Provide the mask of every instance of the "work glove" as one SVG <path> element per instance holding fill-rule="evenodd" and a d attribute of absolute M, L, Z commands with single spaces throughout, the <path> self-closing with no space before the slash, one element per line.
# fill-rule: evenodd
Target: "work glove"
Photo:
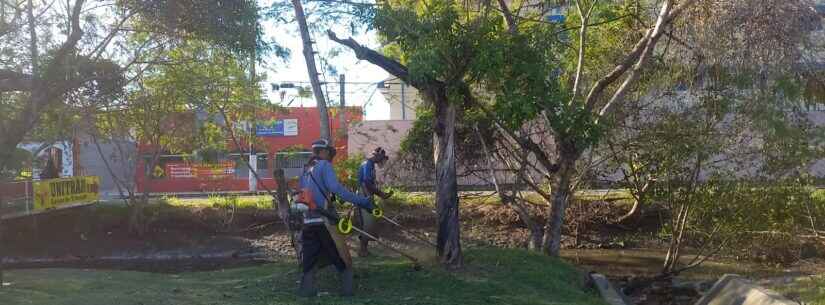
<path fill-rule="evenodd" d="M 377 206 L 375 199 L 371 198 L 369 199 L 370 207 L 368 208 L 363 208 L 368 212 L 372 213 L 373 211 Z"/>
<path fill-rule="evenodd" d="M 316 210 L 323 216 L 326 217 L 333 223 L 338 223 L 340 219 L 338 213 L 325 208 L 320 208 Z"/>

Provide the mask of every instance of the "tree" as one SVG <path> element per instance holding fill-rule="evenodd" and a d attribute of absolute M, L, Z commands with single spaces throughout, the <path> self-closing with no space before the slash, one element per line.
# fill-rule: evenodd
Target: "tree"
<path fill-rule="evenodd" d="M 701 76 L 708 63 L 723 67 L 726 58 L 751 58 L 746 63 L 764 70 L 801 59 L 797 46 L 807 40 L 809 25 L 791 23 L 780 28 L 784 35 L 762 27 L 766 24 L 781 23 L 786 19 L 811 21 L 808 3 L 771 2 L 771 8 L 782 13 L 774 15 L 761 14 L 746 2 L 685 1 L 608 3 L 593 1 L 575 1 L 568 15 L 570 27 L 558 29 L 535 20 L 545 15 L 543 11 L 524 14 L 521 6 L 513 10 L 506 1 L 499 1 L 498 9 L 503 15 L 513 44 L 507 48 L 521 50 L 515 55 L 505 56 L 504 52 L 489 48 L 486 62 L 497 63 L 480 71 L 480 83 L 486 95 L 492 95 L 492 103 L 480 105 L 496 121 L 498 135 L 536 160 L 536 170 L 551 184 L 549 191 L 539 183 L 531 187 L 550 203 L 544 242 L 545 252 L 558 256 L 565 211 L 577 179 L 582 158 L 609 134 L 618 104 L 622 105 L 628 97 L 644 96 L 659 88 L 691 82 Z M 771 57 L 766 54 L 738 54 L 736 50 L 754 49 L 756 45 L 780 45 L 784 51 L 765 51 L 784 55 Z M 531 126 L 542 123 L 552 135 L 553 143 L 549 145 L 536 141 Z M 575 45 L 576 47 L 549 52 L 538 38 L 553 34 L 558 40 L 553 46 Z M 721 47 L 709 47 L 719 31 L 730 33 Z M 755 69 L 736 64 L 739 75 L 753 75 Z M 678 71 L 677 77 L 662 78 L 661 70 Z M 574 29 L 579 31 L 570 37 L 557 35 Z M 749 32 L 742 35 L 737 30 L 742 27 L 749 28 Z M 554 81 L 548 81 L 548 75 L 557 75 Z M 736 48 L 745 43 L 748 47 Z"/>
<path fill-rule="evenodd" d="M 154 174 L 152 170 L 157 167 L 160 156 L 163 152 L 175 152 L 190 153 L 194 151 L 211 152 L 225 151 L 231 144 L 226 141 L 226 132 L 240 128 L 235 123 L 242 121 L 253 122 L 255 110 L 263 107 L 262 92 L 256 80 L 251 80 L 244 65 L 230 52 L 221 48 L 210 47 L 208 43 L 197 40 L 189 40 L 159 55 L 158 60 L 164 62 L 142 72 L 136 82 L 137 86 L 130 91 L 118 105 L 122 109 L 98 113 L 99 126 L 114 126 L 118 128 L 108 130 L 109 134 L 116 135 L 127 132 L 151 153 L 145 161 L 149 170 L 142 199 L 134 202 L 131 221 L 132 231 L 141 234 L 146 228 L 142 218 L 142 209 L 147 203 Z M 196 112 L 206 113 L 207 117 L 201 121 L 196 116 Z M 249 144 L 251 137 L 244 137 Z M 242 128 L 245 136 L 248 130 Z"/>
<path fill-rule="evenodd" d="M 329 32 L 329 38 L 353 50 L 358 58 L 377 65 L 406 83 L 418 89 L 433 112 L 433 157 L 435 165 L 436 203 L 438 217 L 437 253 L 447 268 L 456 268 L 462 265 L 458 198 L 456 172 L 456 124 L 461 107 L 471 101 L 472 95 L 467 80 L 470 66 L 474 64 L 474 53 L 491 29 L 490 6 L 486 7 L 482 13 L 473 13 L 472 9 L 477 8 L 477 4 L 437 1 L 413 1 L 401 3 L 380 3 L 361 13 L 369 24 L 377 30 L 388 45 L 385 55 L 363 46 L 351 38 L 341 39 L 334 32 Z"/>
<path fill-rule="evenodd" d="M 3 108 L 13 114 L 0 125 L 0 168 L 6 168 L 12 150 L 34 129 L 41 124 L 43 111 L 61 103 L 72 104 L 73 97 L 99 95 L 104 88 L 121 88 L 126 84 L 113 82 L 112 74 L 120 74 L 129 67 L 139 64 L 147 48 L 127 49 L 132 45 L 125 44 L 127 33 L 140 32 L 164 43 L 187 37 L 199 37 L 233 51 L 242 53 L 266 47 L 260 39 L 257 7 L 253 1 L 190 1 L 134 0 L 99 5 L 94 1 L 76 0 L 65 3 L 65 7 L 29 1 L 25 8 L 22 3 L 3 1 L 0 12 L 3 42 L 0 47 L 5 52 L 0 69 L 0 94 L 11 99 Z M 117 70 L 99 64 L 107 62 L 116 63 Z M 28 54 L 21 54 L 20 45 L 28 45 Z M 53 31 L 52 25 L 59 27 L 66 35 Z"/>

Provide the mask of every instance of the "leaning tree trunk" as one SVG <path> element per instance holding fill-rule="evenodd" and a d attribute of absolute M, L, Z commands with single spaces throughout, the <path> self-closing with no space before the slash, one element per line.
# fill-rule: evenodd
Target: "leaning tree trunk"
<path fill-rule="evenodd" d="M 445 90 L 439 90 L 435 94 L 435 100 L 436 118 L 434 134 L 434 157 L 436 165 L 436 203 L 438 214 L 437 253 L 446 268 L 451 269 L 462 267 L 463 261 L 460 240 L 459 208 L 458 204 L 455 149 L 455 133 L 456 105 L 448 103 Z"/>
<path fill-rule="evenodd" d="M 296 254 L 297 261 L 302 261 L 301 254 L 302 253 L 301 249 L 302 245 L 300 237 L 300 231 L 290 225 L 289 220 L 289 204 L 287 192 L 288 192 L 288 187 L 283 168 L 276 168 L 273 173 L 274 178 L 276 181 L 276 198 L 274 199 L 278 216 L 281 218 L 290 240 L 291 245 Z"/>
<path fill-rule="evenodd" d="M 320 121 L 321 127 L 320 134 L 321 138 L 331 141 L 330 135 L 331 133 L 329 123 L 329 119 L 326 101 L 321 86 L 317 70 L 314 56 L 313 43 L 311 39 L 304 12 L 301 0 L 291 0 L 295 10 L 296 18 L 298 22 L 303 45 L 303 53 L 306 63 L 311 85 L 320 115 Z"/>
<path fill-rule="evenodd" d="M 565 213 L 571 194 L 571 184 L 573 176 L 575 172 L 575 164 L 578 155 L 565 150 L 564 146 L 560 146 L 559 169 L 555 180 L 552 185 L 551 191 L 552 201 L 549 210 L 544 240 L 544 250 L 547 255 L 554 256 L 559 256 L 561 245 L 561 237 L 565 217 Z"/>

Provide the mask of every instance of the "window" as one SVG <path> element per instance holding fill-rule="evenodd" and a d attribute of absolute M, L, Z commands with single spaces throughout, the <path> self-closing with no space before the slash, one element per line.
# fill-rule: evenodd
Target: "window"
<path fill-rule="evenodd" d="M 249 178 L 249 169 L 247 165 L 249 161 L 249 154 L 230 154 L 230 160 L 234 163 L 235 173 L 235 178 Z M 258 153 L 257 155 L 256 172 L 259 178 L 270 178 L 272 174 L 269 170 L 268 157 L 266 153 Z"/>
<path fill-rule="evenodd" d="M 286 169 L 291 168 L 302 168 L 307 163 L 311 156 L 311 152 L 290 152 L 286 153 L 282 152 L 276 154 L 275 164 L 275 168 L 282 168 Z"/>

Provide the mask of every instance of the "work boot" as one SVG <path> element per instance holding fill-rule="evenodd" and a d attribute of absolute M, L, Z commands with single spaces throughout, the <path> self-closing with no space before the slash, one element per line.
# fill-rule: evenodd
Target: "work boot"
<path fill-rule="evenodd" d="M 342 284 L 341 291 L 342 296 L 346 296 L 348 297 L 354 295 L 354 276 L 352 268 L 348 268 L 341 272 L 341 280 Z"/>
<path fill-rule="evenodd" d="M 318 291 L 315 285 L 315 270 L 304 273 L 302 276 L 298 293 L 299 296 L 304 297 L 313 297 L 317 295 Z"/>

